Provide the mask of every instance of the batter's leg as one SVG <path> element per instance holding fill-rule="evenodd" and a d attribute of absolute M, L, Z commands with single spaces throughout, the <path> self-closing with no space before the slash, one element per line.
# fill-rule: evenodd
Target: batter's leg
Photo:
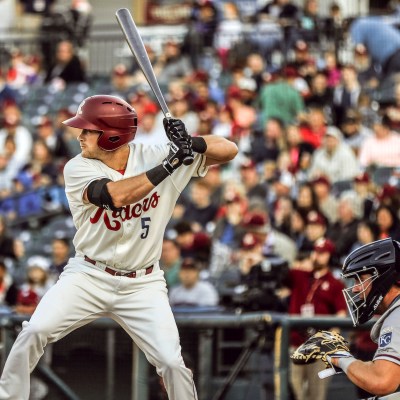
<path fill-rule="evenodd" d="M 197 394 L 191 370 L 185 366 L 182 356 L 178 330 L 169 303 L 165 281 L 161 271 L 156 271 L 149 275 L 136 279 L 134 285 L 135 289 L 130 292 L 121 290 L 121 296 L 114 309 L 114 319 L 125 329 L 145 355 L 151 364 L 155 366 L 158 374 L 162 377 L 170 400 L 197 400 Z"/>
<path fill-rule="evenodd" d="M 106 289 L 97 296 L 102 289 L 96 280 L 70 268 L 67 273 L 63 274 L 58 282 L 45 294 L 29 322 L 23 322 L 23 328 L 16 340 L 7 359 L 0 381 L 0 400 L 28 400 L 30 389 L 30 374 L 43 354 L 45 345 L 50 342 L 55 342 L 77 328 L 84 325 L 101 316 L 100 311 L 104 309 L 103 304 L 104 300 L 111 291 Z"/>

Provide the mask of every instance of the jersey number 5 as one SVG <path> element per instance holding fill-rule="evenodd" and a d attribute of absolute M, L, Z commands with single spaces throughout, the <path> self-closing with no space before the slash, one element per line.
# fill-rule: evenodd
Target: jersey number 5
<path fill-rule="evenodd" d="M 141 226 L 143 230 L 143 231 L 140 236 L 143 240 L 144 239 L 148 236 L 151 219 L 150 217 L 142 217 L 141 220 Z"/>

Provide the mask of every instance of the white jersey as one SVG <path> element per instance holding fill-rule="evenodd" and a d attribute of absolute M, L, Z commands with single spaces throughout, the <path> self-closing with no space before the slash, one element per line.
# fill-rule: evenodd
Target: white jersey
<path fill-rule="evenodd" d="M 129 143 L 130 152 L 126 169 L 124 176 L 98 160 L 90 159 L 77 155 L 66 164 L 64 171 L 66 194 L 77 231 L 73 241 L 76 251 L 76 256 L 81 257 L 86 256 L 118 270 L 131 271 L 145 268 L 157 262 L 160 258 L 165 227 L 169 221 L 179 195 L 193 176 L 204 176 L 208 170 L 205 165 L 206 157 L 195 153 L 194 163 L 189 166 L 181 166 L 169 177 L 163 181 L 141 200 L 134 204 L 124 206 L 121 211 L 112 211 L 104 209 L 83 201 L 83 195 L 85 190 L 92 181 L 104 178 L 116 181 L 139 175 L 160 164 L 169 152 L 169 145 L 146 145 Z"/>

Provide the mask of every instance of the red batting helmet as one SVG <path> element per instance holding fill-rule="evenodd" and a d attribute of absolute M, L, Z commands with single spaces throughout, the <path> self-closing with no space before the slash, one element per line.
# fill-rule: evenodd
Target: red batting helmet
<path fill-rule="evenodd" d="M 62 122 L 65 124 L 75 128 L 101 131 L 98 141 L 98 146 L 102 149 L 108 151 L 113 151 L 126 144 L 134 139 L 137 127 L 137 115 L 135 110 L 124 100 L 114 96 L 104 95 L 97 95 L 86 98 L 80 105 L 75 116 Z"/>

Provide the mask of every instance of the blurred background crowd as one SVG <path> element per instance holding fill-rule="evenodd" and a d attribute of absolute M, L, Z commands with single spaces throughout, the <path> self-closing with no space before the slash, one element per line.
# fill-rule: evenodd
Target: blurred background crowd
<path fill-rule="evenodd" d="M 228 165 L 211 167 L 205 178 L 193 180 L 180 197 L 165 235 L 161 260 L 173 306 L 225 307 L 247 311 L 266 310 L 308 315 L 315 313 L 346 315 L 344 303 L 337 300 L 341 296 L 340 265 L 352 249 L 375 240 L 390 237 L 400 241 L 400 6 L 393 0 L 378 14 L 344 16 L 340 3 L 329 2 L 325 16 L 320 13 L 318 0 L 277 0 L 258 2 L 255 13 L 244 13 L 236 2 L 196 0 L 191 3 L 183 37 L 166 37 L 159 43 L 146 42 L 147 51 L 173 116 L 182 119 L 191 135 L 221 135 L 233 141 L 239 146 L 239 155 Z M 37 51 L 29 52 L 14 45 L 0 48 L 0 297 L 3 305 L 20 313 L 31 313 L 43 294 L 56 280 L 73 252 L 72 239 L 75 231 L 65 197 L 62 171 L 66 161 L 80 152 L 76 131 L 60 123 L 74 114 L 81 100 L 92 94 L 112 94 L 126 99 L 138 112 L 139 126 L 134 141 L 149 144 L 166 142 L 160 109 L 140 70 L 132 58 L 116 63 L 107 74 L 92 73 L 88 67 L 88 44 L 94 17 L 94 1 L 73 0 L 60 11 L 56 1 L 19 1 L 20 21 L 37 31 Z M 320 285 L 310 287 L 304 284 L 311 275 Z M 327 273 L 331 280 L 328 285 L 318 279 Z M 309 309 L 312 303 L 324 304 L 322 309 Z M 331 290 L 334 294 L 327 298 L 322 295 Z M 32 11 L 40 3 L 40 14 Z"/>
<path fill-rule="evenodd" d="M 381 14 L 344 17 L 340 3 L 330 2 L 327 15 L 321 15 L 318 0 L 276 0 L 261 2 L 254 13 L 244 13 L 235 2 L 197 0 L 192 2 L 182 38 L 166 37 L 159 46 L 146 41 L 146 47 L 162 90 L 174 117 L 182 119 L 193 136 L 213 134 L 227 137 L 239 146 L 239 155 L 228 165 L 211 167 L 205 178 L 193 181 L 180 197 L 165 235 L 161 260 L 173 306 L 225 307 L 245 310 L 268 310 L 301 314 L 316 312 L 305 307 L 324 287 L 301 287 L 302 276 L 315 276 L 316 271 L 329 271 L 341 291 L 340 267 L 345 257 L 355 248 L 375 240 L 390 237 L 400 241 L 400 9 L 397 1 L 391 1 Z M 140 121 L 134 141 L 149 144 L 167 142 L 162 123 L 163 115 L 139 68 L 132 59 L 116 63 L 108 74 L 99 75 L 89 71 L 87 46 L 94 17 L 92 1 L 73 0 L 60 12 L 55 1 L 39 2 L 19 1 L 20 19 L 37 31 L 37 52 L 27 52 L 16 46 L 0 48 L 0 289 L 2 305 L 21 313 L 31 313 L 45 291 L 56 281 L 73 250 L 72 239 L 75 231 L 65 197 L 62 172 L 66 161 L 80 152 L 75 131 L 60 122 L 74 114 L 81 100 L 91 94 L 110 94 L 122 97 L 136 109 Z M 327 301 L 320 313 L 346 315 L 345 306 Z M 38 2 L 43 5 L 39 18 L 31 10 Z"/>

